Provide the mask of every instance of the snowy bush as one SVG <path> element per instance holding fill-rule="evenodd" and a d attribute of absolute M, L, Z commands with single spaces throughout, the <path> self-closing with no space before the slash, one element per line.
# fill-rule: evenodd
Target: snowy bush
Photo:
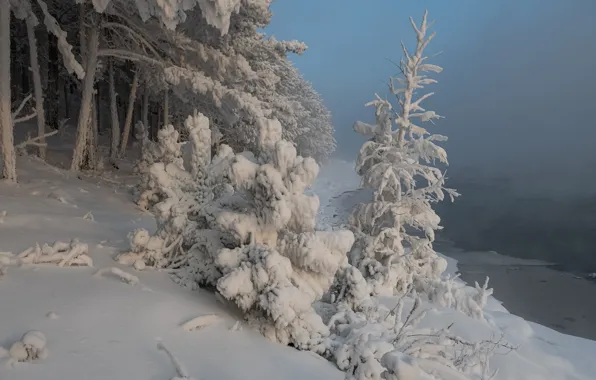
<path fill-rule="evenodd" d="M 358 206 L 352 217 L 352 223 L 358 238 L 355 248 L 351 253 L 351 262 L 360 269 L 369 283 L 374 294 L 402 294 L 413 284 L 418 291 L 423 290 L 427 281 L 440 278 L 441 273 L 446 269 L 446 262 L 436 254 L 432 246 L 436 230 L 440 229 L 440 218 L 432 208 L 432 203 L 442 201 L 447 194 L 451 199 L 458 195 L 454 190 L 445 188 L 445 175 L 439 168 L 432 166 L 435 161 L 447 165 L 447 156 L 445 150 L 435 143 L 446 140 L 444 136 L 430 134 L 414 122 L 431 121 L 440 117 L 435 112 L 424 109 L 420 104 L 433 94 L 429 93 L 415 98 L 417 90 L 436 81 L 425 76 L 427 72 L 441 72 L 442 68 L 428 63 L 424 51 L 434 34 L 427 36 L 426 13 L 420 27 L 411 21 L 417 37 L 416 53 L 411 54 L 403 47 L 404 58 L 400 65 L 404 78 L 390 78 L 390 91 L 396 96 L 399 108 L 395 109 L 390 102 L 379 97 L 367 104 L 375 107 L 376 125 L 357 122 L 354 127 L 355 131 L 372 138 L 361 147 L 355 168 L 362 177 L 362 186 L 374 189 L 373 199 L 369 202 Z"/>
<path fill-rule="evenodd" d="M 150 141 L 148 137 L 148 133 L 142 122 L 138 122 L 135 126 L 135 133 L 138 140 L 141 141 L 141 156 L 135 167 L 135 171 L 140 175 L 140 183 L 137 190 L 139 194 L 137 204 L 143 209 L 148 210 L 161 200 L 165 195 L 162 190 L 163 183 L 159 183 L 164 178 L 157 178 L 162 174 L 163 170 L 158 169 L 154 164 L 161 163 L 165 168 L 171 165 L 170 171 L 174 171 L 177 168 L 183 168 L 183 162 L 181 148 L 182 144 L 179 141 L 179 132 L 175 129 L 173 125 L 168 125 L 159 130 L 157 143 Z"/>
<path fill-rule="evenodd" d="M 211 205 L 205 208 L 204 214 L 213 216 L 205 224 L 211 227 L 208 234 L 206 230 L 190 252 L 196 258 L 191 265 L 197 283 L 214 287 L 225 298 L 235 303 L 245 314 L 248 321 L 270 339 L 285 344 L 291 344 L 300 349 L 323 350 L 328 330 L 312 306 L 329 288 L 354 239 L 351 231 L 324 232 L 315 230 L 315 217 L 319 206 L 318 197 L 304 194 L 305 189 L 315 180 L 319 168 L 313 159 L 298 156 L 294 146 L 281 138 L 281 125 L 276 121 L 269 121 L 261 126 L 258 156 L 248 153 L 235 154 L 229 168 L 228 177 L 233 188 Z"/>
<path fill-rule="evenodd" d="M 226 167 L 226 162 L 231 158 L 232 152 L 227 146 L 221 146 L 217 154 L 211 162 L 211 151 L 209 121 L 202 114 L 196 113 L 187 118 L 185 126 L 189 136 L 192 154 L 189 164 L 190 170 L 185 170 L 178 133 L 171 125 L 161 130 L 158 139 L 158 143 L 154 146 L 146 144 L 151 151 L 144 156 L 148 161 L 139 166 L 144 167 L 146 179 L 144 183 L 148 185 L 142 194 L 151 194 L 140 198 L 157 201 L 152 209 L 155 215 L 158 227 L 155 235 L 144 229 L 137 229 L 129 234 L 131 250 L 118 256 L 119 262 L 141 268 L 145 265 L 158 268 L 171 267 L 178 255 L 184 260 L 186 250 L 194 244 L 195 236 L 200 224 L 196 220 L 202 205 L 214 198 L 219 183 L 218 178 L 222 177 L 222 167 Z M 149 160 L 156 161 L 149 164 Z"/>
<path fill-rule="evenodd" d="M 117 257 L 120 263 L 172 268 L 177 283 L 193 288 L 199 285 L 214 288 L 225 298 L 235 303 L 245 314 L 249 322 L 270 339 L 302 349 L 324 350 L 324 342 L 329 332 L 312 305 L 327 292 L 355 239 L 351 231 L 315 232 L 315 219 L 319 205 L 318 197 L 303 193 L 317 176 L 319 168 L 314 159 L 298 156 L 294 146 L 281 138 L 281 124 L 276 120 L 266 120 L 261 124 L 258 154 L 246 152 L 235 154 L 223 144 L 211 160 L 208 121 L 201 114 L 189 118 L 186 123 L 191 147 L 190 172 L 172 163 L 154 162 L 148 170 L 153 186 L 163 199 L 153 207 L 158 225 L 157 232 L 152 235 L 142 228 L 130 234 L 131 250 Z"/>
<path fill-rule="evenodd" d="M 441 329 L 422 328 L 418 325 L 423 321 L 426 315 L 421 298 L 416 295 L 412 285 L 398 300 L 391 310 L 381 303 L 378 297 L 369 295 L 368 284 L 358 269 L 347 264 L 338 275 L 343 285 L 340 294 L 328 308 L 325 320 L 331 332 L 327 348 L 326 356 L 342 370 L 346 372 L 346 379 L 366 380 L 371 379 L 468 379 L 489 380 L 493 374 L 489 367 L 489 359 L 496 352 L 504 354 L 515 348 L 503 341 L 494 337 L 478 342 L 471 342 L 457 336 L 450 331 L 451 325 Z"/>
<path fill-rule="evenodd" d="M 8 352 L 11 360 L 19 362 L 26 362 L 44 359 L 48 356 L 47 341 L 45 335 L 39 331 L 32 330 L 24 334 L 20 340 L 13 343 Z"/>

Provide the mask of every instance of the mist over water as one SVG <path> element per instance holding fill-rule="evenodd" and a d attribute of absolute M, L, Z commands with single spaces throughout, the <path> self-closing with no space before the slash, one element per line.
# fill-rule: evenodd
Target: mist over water
<path fill-rule="evenodd" d="M 593 25 L 596 6 L 595 1 L 529 1 L 525 2 L 503 1 L 486 22 L 465 45 L 455 44 L 440 37 L 451 27 L 445 23 L 441 13 L 428 6 L 431 17 L 437 20 L 435 51 L 443 52 L 432 61 L 443 66 L 444 72 L 436 76 L 440 83 L 428 89 L 436 94 L 425 106 L 445 116 L 431 131 L 449 136 L 446 146 L 450 160 L 448 184 L 461 192 L 462 196 L 453 204 L 438 205 L 445 229 L 440 236 L 454 241 L 461 248 L 472 250 L 493 250 L 506 255 L 550 261 L 569 271 L 596 272 L 596 123 L 594 115 L 596 96 L 596 29 Z M 346 159 L 353 160 L 362 141 L 352 130 L 350 125 L 337 125 L 338 155 Z M 374 110 L 363 107 L 359 118 L 372 123 Z M 356 111 L 332 108 L 337 121 Z M 398 50 L 379 55 L 378 60 L 399 55 Z M 382 84 L 376 90 L 382 95 L 387 94 Z M 388 63 L 387 75 L 394 74 Z M 463 1 L 455 1 L 452 6 L 456 8 Z"/>

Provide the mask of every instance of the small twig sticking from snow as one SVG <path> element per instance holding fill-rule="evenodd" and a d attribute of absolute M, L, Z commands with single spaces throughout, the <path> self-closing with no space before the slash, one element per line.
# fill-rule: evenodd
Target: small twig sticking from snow
<path fill-rule="evenodd" d="M 242 326 L 240 321 L 236 321 L 234 325 L 228 330 L 231 331 L 240 331 L 242 330 Z"/>
<path fill-rule="evenodd" d="M 196 317 L 186 322 L 181 326 L 185 331 L 189 331 L 198 330 L 203 328 L 214 324 L 221 321 L 223 318 L 213 314 L 205 315 Z"/>
<path fill-rule="evenodd" d="M 115 267 L 106 267 L 108 268 L 103 268 L 97 271 L 94 275 L 96 277 L 100 277 L 105 274 L 109 273 L 119 278 L 123 282 L 127 283 L 134 286 L 139 283 L 139 279 L 135 276 Z"/>
<path fill-rule="evenodd" d="M 411 283 L 407 288 L 405 293 L 401 296 L 397 303 L 395 307 L 390 310 L 387 314 L 384 319 L 386 321 L 388 317 L 394 313 L 399 309 L 403 307 L 403 302 L 406 297 L 410 294 L 413 289 L 413 285 Z"/>
<path fill-rule="evenodd" d="M 171 352 L 162 342 L 158 342 L 157 349 L 165 352 L 168 356 L 173 364 L 175 368 L 176 374 L 177 375 L 170 380 L 195 380 L 194 378 L 190 377 L 187 370 L 184 366 Z"/>
<path fill-rule="evenodd" d="M 47 318 L 54 320 L 59 318 L 60 317 L 56 314 L 58 313 L 52 312 L 48 312 L 46 315 Z"/>
<path fill-rule="evenodd" d="M 91 221 L 94 221 L 94 217 L 92 213 L 91 212 L 92 211 L 87 212 L 83 217 L 83 219 Z"/>

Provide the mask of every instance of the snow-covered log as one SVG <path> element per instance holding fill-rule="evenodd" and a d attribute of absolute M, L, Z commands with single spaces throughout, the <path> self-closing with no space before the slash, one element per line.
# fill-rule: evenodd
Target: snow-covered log
<path fill-rule="evenodd" d="M 51 245 L 45 244 L 40 247 L 37 243 L 35 247 L 29 248 L 17 255 L 18 262 L 24 264 L 53 264 L 61 267 L 66 266 L 93 266 L 93 262 L 91 258 L 88 254 L 88 245 L 79 242 L 78 239 L 73 239 L 68 243 L 57 241 Z"/>
<path fill-rule="evenodd" d="M 139 279 L 135 276 L 120 269 L 115 267 L 106 267 L 108 268 L 103 268 L 97 271 L 94 276 L 98 277 L 102 277 L 106 274 L 111 274 L 116 277 L 120 279 L 121 281 L 133 286 L 139 284 Z"/>
<path fill-rule="evenodd" d="M 172 377 L 171 380 L 196 380 L 189 375 L 188 371 L 181 361 L 167 348 L 163 342 L 159 342 L 157 345 L 157 349 L 166 353 L 166 354 L 174 366 L 176 374 L 176 376 Z"/>

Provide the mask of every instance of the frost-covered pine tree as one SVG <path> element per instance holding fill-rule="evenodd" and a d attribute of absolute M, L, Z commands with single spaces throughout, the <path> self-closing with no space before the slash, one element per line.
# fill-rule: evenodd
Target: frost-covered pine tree
<path fill-rule="evenodd" d="M 120 255 L 117 260 L 125 264 L 133 264 L 139 268 L 147 266 L 161 268 L 174 266 L 176 257 L 183 254 L 194 244 L 195 236 L 200 227 L 200 223 L 196 221 L 198 213 L 203 205 L 214 197 L 211 187 L 215 185 L 220 175 L 218 169 L 220 162 L 232 157 L 231 149 L 225 146 L 221 147 L 217 155 L 211 160 L 211 133 L 209 129 L 209 119 L 197 112 L 186 119 L 185 126 L 191 148 L 191 152 L 187 171 L 183 158 L 179 134 L 171 124 L 160 130 L 157 143 L 151 142 L 147 137 L 146 130 L 141 123 L 137 123 L 137 136 L 143 143 L 142 157 L 138 166 L 141 177 L 141 194 L 139 200 L 139 206 L 152 210 L 156 217 L 157 231 L 152 236 L 146 229 L 137 229 L 130 234 L 131 251 Z"/>
<path fill-rule="evenodd" d="M 261 126 L 258 155 L 247 153 L 237 154 L 231 162 L 228 175 L 234 190 L 219 200 L 218 207 L 214 207 L 212 225 L 217 232 L 212 237 L 210 247 L 221 246 L 218 250 L 209 252 L 208 246 L 203 244 L 200 263 L 212 262 L 211 266 L 196 272 L 204 277 L 196 280 L 214 287 L 225 298 L 233 302 L 244 311 L 249 322 L 271 340 L 303 349 L 323 351 L 329 330 L 312 306 L 329 288 L 354 239 L 351 231 L 315 232 L 315 219 L 319 204 L 318 197 L 304 194 L 305 189 L 315 180 L 319 169 L 314 159 L 298 156 L 294 146 L 281 138 L 281 125 L 275 119 Z"/>
<path fill-rule="evenodd" d="M 357 232 L 358 240 L 351 254 L 351 263 L 361 270 L 370 285 L 373 294 L 404 294 L 411 285 L 420 291 L 428 280 L 439 278 L 447 263 L 435 253 L 433 246 L 435 231 L 440 229 L 440 219 L 433 209 L 431 204 L 443 200 L 447 194 L 452 200 L 458 193 L 445 187 L 445 175 L 441 169 L 434 166 L 435 162 L 447 165 L 447 153 L 436 143 L 447 140 L 443 135 L 431 134 L 419 124 L 441 118 L 434 111 L 426 110 L 421 104 L 434 93 L 419 94 L 425 86 L 437 82 L 426 73 L 439 73 L 443 70 L 438 66 L 428 63 L 428 58 L 424 53 L 435 34 L 428 34 L 427 12 L 419 26 L 410 18 L 413 29 L 416 34 L 416 47 L 414 52 L 410 53 L 402 43 L 404 57 L 399 64 L 403 77 L 391 78 L 389 88 L 397 103 L 395 108 L 390 101 L 378 97 L 366 105 L 375 107 L 376 125 L 359 122 L 354 124 L 355 131 L 371 138 L 361 148 L 357 159 L 356 168 L 364 187 L 374 189 L 373 199 L 357 207 L 352 216 L 352 225 Z"/>

